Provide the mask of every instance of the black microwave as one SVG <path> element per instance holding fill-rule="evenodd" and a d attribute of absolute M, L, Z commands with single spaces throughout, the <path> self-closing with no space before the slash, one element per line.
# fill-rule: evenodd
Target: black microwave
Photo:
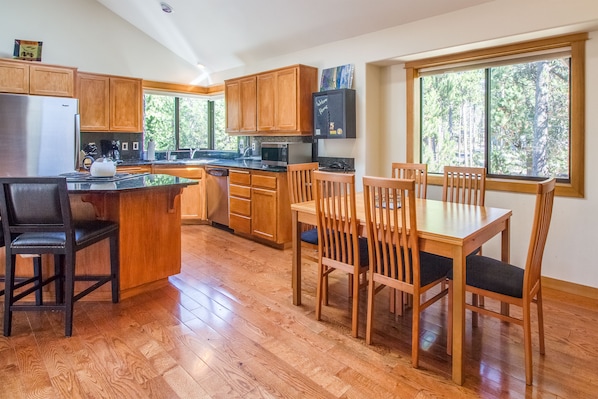
<path fill-rule="evenodd" d="M 292 142 L 261 142 L 261 152 L 262 164 L 270 166 L 286 166 L 291 164 L 311 162 L 312 156 L 312 143 Z"/>

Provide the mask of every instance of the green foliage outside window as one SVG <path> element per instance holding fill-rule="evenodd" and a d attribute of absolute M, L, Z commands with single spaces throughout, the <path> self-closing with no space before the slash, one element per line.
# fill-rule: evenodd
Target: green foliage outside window
<path fill-rule="evenodd" d="M 508 177 L 535 178 L 554 176 L 564 179 L 569 179 L 570 143 L 569 133 L 570 110 L 570 58 L 553 59 L 430 75 L 421 78 L 421 142 L 422 162 L 427 163 L 430 173 L 441 173 L 444 165 L 478 166 L 486 167 L 489 175 Z"/>
<path fill-rule="evenodd" d="M 223 98 L 209 98 L 153 94 L 145 94 L 145 144 L 151 139 L 155 140 L 157 150 L 183 150 L 193 148 L 217 150 L 227 150 L 236 151 L 238 147 L 238 137 L 230 136 L 225 132 L 225 106 Z"/>

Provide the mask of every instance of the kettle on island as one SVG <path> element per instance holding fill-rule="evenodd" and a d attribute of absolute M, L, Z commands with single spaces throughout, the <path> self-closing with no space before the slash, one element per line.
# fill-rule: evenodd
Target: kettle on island
<path fill-rule="evenodd" d="M 90 170 L 90 174 L 94 177 L 113 177 L 116 173 L 116 162 L 109 158 L 102 157 L 95 160 L 91 165 Z"/>

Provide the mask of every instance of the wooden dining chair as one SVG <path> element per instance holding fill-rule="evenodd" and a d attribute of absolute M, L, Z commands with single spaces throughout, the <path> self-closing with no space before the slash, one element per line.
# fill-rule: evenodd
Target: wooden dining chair
<path fill-rule="evenodd" d="M 485 168 L 479 167 L 445 166 L 444 169 L 443 183 L 442 200 L 447 202 L 460 203 L 483 206 L 485 202 L 485 188 L 486 172 Z"/>
<path fill-rule="evenodd" d="M 393 162 L 391 166 L 392 177 L 400 179 L 413 179 L 415 182 L 415 194 L 416 198 L 427 199 L 427 164 L 417 163 L 405 163 Z M 411 295 L 403 292 L 392 289 L 389 289 L 389 295 L 390 311 L 400 316 L 403 312 L 404 308 L 411 305 Z"/>
<path fill-rule="evenodd" d="M 472 205 L 484 206 L 485 202 L 485 191 L 486 169 L 482 167 L 446 166 L 444 168 L 443 182 L 442 201 L 456 203 L 460 203 Z M 473 251 L 470 255 L 482 255 L 482 248 L 480 247 Z M 475 296 L 480 305 L 484 305 L 484 298 Z M 474 320 L 474 325 L 477 325 L 477 316 Z"/>
<path fill-rule="evenodd" d="M 392 170 L 392 177 L 400 179 L 413 179 L 415 182 L 415 194 L 416 198 L 427 199 L 427 164 L 415 163 L 403 163 L 395 162 L 391 164 Z"/>
<path fill-rule="evenodd" d="M 413 295 L 412 326 L 412 365 L 417 368 L 419 359 L 420 316 L 423 311 L 448 293 L 447 289 L 441 290 L 431 297 L 424 300 L 423 294 L 441 285 L 452 266 L 451 259 L 419 251 L 419 240 L 417 226 L 415 196 L 415 180 L 372 177 L 363 177 L 366 224 L 366 234 L 368 238 L 369 268 L 368 287 L 366 343 L 371 344 L 373 340 L 374 296 L 386 286 Z"/>
<path fill-rule="evenodd" d="M 511 322 L 522 326 L 524 331 L 525 373 L 527 385 L 531 385 L 533 380 L 532 359 L 531 324 L 531 304 L 535 303 L 537 307 L 540 355 L 545 353 L 542 300 L 541 275 L 542 260 L 552 214 L 556 179 L 552 178 L 538 184 L 536 192 L 536 201 L 531 235 L 525 267 L 521 268 L 486 256 L 476 256 L 468 257 L 466 267 L 466 291 L 475 294 L 511 305 L 522 307 L 522 319 L 494 311 L 487 307 L 482 307 L 474 302 L 470 304 L 466 303 L 465 307 L 473 312 L 495 317 L 501 320 Z M 452 295 L 449 293 L 449 326 L 452 326 Z M 452 340 L 451 330 L 449 327 L 448 344 L 447 349 L 450 355 Z M 452 273 L 449 271 L 449 291 L 452 291 Z"/>
<path fill-rule="evenodd" d="M 287 176 L 290 202 L 291 204 L 309 201 L 314 199 L 313 171 L 318 170 L 319 166 L 318 162 L 309 162 L 311 163 L 291 164 L 287 166 Z M 303 224 L 301 233 L 302 257 L 317 264 L 319 260 L 318 253 L 318 239 L 317 228 L 312 225 Z M 328 303 L 327 291 L 325 294 L 325 303 Z"/>
<path fill-rule="evenodd" d="M 321 310 L 323 298 L 324 286 L 329 281 L 325 278 L 336 269 L 348 273 L 349 279 L 349 297 L 352 297 L 352 337 L 358 337 L 359 294 L 361 283 L 360 276 L 366 274 L 368 267 L 367 239 L 359 237 L 359 230 L 360 222 L 356 216 L 355 183 L 355 175 L 351 174 L 314 171 L 316 216 L 317 222 L 319 258 L 318 267 L 318 281 L 316 293 L 316 319 L 321 321 Z"/>

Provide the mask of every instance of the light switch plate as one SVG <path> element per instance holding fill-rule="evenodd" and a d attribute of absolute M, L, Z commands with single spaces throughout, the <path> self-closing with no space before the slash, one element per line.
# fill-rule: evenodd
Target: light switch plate
<path fill-rule="evenodd" d="M 128 151 L 128 142 L 123 142 L 122 141 L 121 146 L 122 151 Z"/>

